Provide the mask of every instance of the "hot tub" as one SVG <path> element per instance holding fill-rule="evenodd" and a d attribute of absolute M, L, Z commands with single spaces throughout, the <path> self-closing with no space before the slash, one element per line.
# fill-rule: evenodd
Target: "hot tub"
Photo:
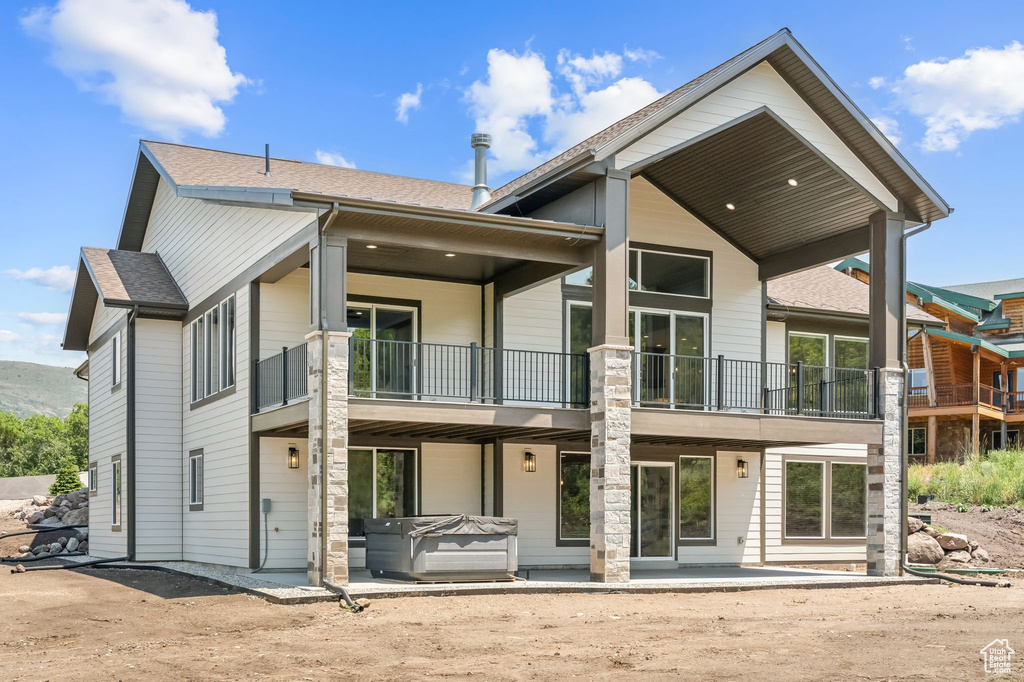
<path fill-rule="evenodd" d="M 373 576 L 421 582 L 454 581 L 496 581 L 513 579 L 518 566 L 517 551 L 518 520 L 506 518 L 458 515 L 365 519 L 366 567 Z"/>

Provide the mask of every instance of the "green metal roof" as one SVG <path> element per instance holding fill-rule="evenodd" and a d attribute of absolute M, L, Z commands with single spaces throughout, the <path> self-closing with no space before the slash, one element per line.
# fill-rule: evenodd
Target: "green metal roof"
<path fill-rule="evenodd" d="M 1015 299 L 1024 298 L 1024 292 L 1017 292 L 1013 293 L 998 294 L 994 297 L 998 300 Z"/>
<path fill-rule="evenodd" d="M 986 312 L 990 312 L 996 308 L 998 304 L 993 301 L 983 298 L 969 295 L 943 288 L 930 285 L 921 284 L 920 286 L 929 290 L 942 298 L 957 304 L 981 310 Z"/>
<path fill-rule="evenodd" d="M 1024 357 L 1024 350 L 1009 351 L 982 339 L 976 337 L 940 329 L 928 328 L 923 328 L 926 334 L 937 337 L 977 346 L 984 348 L 995 354 L 1005 358 L 1017 358 Z"/>
<path fill-rule="evenodd" d="M 981 321 L 979 315 L 951 301 L 955 292 L 948 292 L 937 287 L 932 287 L 908 281 L 907 286 L 907 292 L 912 293 L 926 303 L 933 303 L 976 323 Z M 870 264 L 856 257 L 850 257 L 837 264 L 834 268 L 841 271 L 850 268 L 857 269 L 870 273 Z M 966 297 L 980 301 L 984 300 L 973 297 Z M 961 294 L 956 294 L 957 298 L 966 296 Z M 994 309 L 994 305 L 987 310 Z"/>

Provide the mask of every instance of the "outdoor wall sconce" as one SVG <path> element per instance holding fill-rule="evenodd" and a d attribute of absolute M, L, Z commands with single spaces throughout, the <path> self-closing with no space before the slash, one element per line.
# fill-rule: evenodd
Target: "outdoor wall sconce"
<path fill-rule="evenodd" d="M 288 448 L 288 469 L 297 469 L 300 467 L 299 458 L 299 450 L 293 446 Z"/>
<path fill-rule="evenodd" d="M 745 479 L 749 477 L 748 466 L 748 462 L 742 459 L 737 459 L 737 477 L 741 479 Z"/>
<path fill-rule="evenodd" d="M 529 451 L 524 452 L 524 470 L 527 472 L 536 472 L 536 455 Z"/>

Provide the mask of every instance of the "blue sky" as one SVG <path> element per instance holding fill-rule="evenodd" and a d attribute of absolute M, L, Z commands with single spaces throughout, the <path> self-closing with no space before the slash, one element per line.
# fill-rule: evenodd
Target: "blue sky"
<path fill-rule="evenodd" d="M 899 3 L 589 3 L 586 13 L 575 3 L 516 3 L 515 10 L 489 16 L 487 4 L 359 4 L 257 1 L 71 0 L 34 3 L 9 0 L 0 6 L 0 194 L 5 210 L 0 222 L 0 358 L 73 365 L 81 358 L 58 348 L 70 294 L 67 288 L 80 246 L 114 246 L 139 137 L 259 154 L 268 141 L 275 156 L 350 164 L 362 169 L 447 180 L 464 180 L 471 154 L 467 138 L 479 124 L 502 139 L 493 149 L 491 186 L 497 186 L 565 147 L 620 110 L 625 114 L 786 26 L 868 115 L 881 121 L 905 155 L 957 211 L 910 244 L 910 278 L 937 284 L 1022 277 L 1022 219 L 1000 209 L 1024 193 L 1020 154 L 1024 141 L 1024 49 L 1024 3 L 903 2 Z"/>

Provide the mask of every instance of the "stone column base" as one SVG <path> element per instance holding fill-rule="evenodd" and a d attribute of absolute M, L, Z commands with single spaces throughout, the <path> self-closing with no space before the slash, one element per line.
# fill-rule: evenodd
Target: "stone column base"
<path fill-rule="evenodd" d="M 906 522 L 902 517 L 902 480 L 903 454 L 902 445 L 903 373 L 901 369 L 888 368 L 879 370 L 880 414 L 883 420 L 883 443 L 879 446 L 869 446 L 867 455 L 867 574 L 877 576 L 896 576 L 901 571 L 902 557 L 901 539 Z"/>

